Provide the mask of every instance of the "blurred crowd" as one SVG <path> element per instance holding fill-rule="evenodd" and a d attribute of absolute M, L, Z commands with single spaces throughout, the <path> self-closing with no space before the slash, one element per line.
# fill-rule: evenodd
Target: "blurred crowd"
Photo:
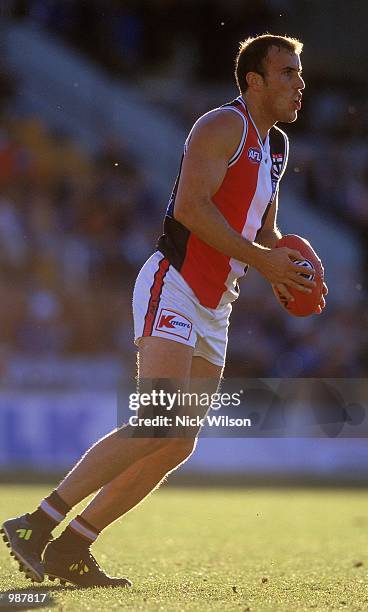
<path fill-rule="evenodd" d="M 130 332 L 130 299 L 136 268 L 154 248 L 154 239 L 159 233 L 159 216 L 156 211 L 157 204 L 135 160 L 111 140 L 107 141 L 95 158 L 89 157 L 61 133 L 52 133 L 37 119 L 6 116 L 0 124 L 0 243 L 2 299 L 0 307 L 2 322 L 0 337 L 2 343 L 9 343 L 17 350 L 32 353 L 105 352 L 123 350 Z M 148 213 L 153 218 L 149 228 L 144 221 Z"/>
<path fill-rule="evenodd" d="M 105 2 L 98 0 L 64 0 L 4 0 L 17 19 L 27 19 L 82 52 L 116 76 L 136 81 L 139 86 L 145 87 L 144 80 L 148 80 L 147 97 L 181 122 L 187 130 L 201 113 L 223 101 L 217 94 L 222 84 L 229 82 L 239 41 L 247 37 L 267 31 L 274 32 L 286 31 L 290 21 L 297 23 L 298 5 L 290 0 L 258 0 L 252 3 L 241 0 L 174 0 L 109 0 Z M 367 226 L 368 220 L 368 84 L 365 75 L 358 78 L 350 73 L 348 87 L 345 78 L 336 74 L 321 74 L 317 66 L 309 62 L 306 94 L 303 101 L 303 111 L 295 125 L 288 128 L 291 138 L 300 137 L 295 158 L 298 176 L 294 187 L 321 211 L 351 225 L 368 250 Z M 156 94 L 150 75 L 161 76 Z M 173 78 L 173 86 L 168 85 Z"/>
<path fill-rule="evenodd" d="M 63 135 L 52 133 L 36 118 L 4 117 L 0 127 L 0 278 L 2 298 L 0 305 L 0 347 L 32 356 L 87 354 L 116 354 L 133 369 L 134 354 L 132 342 L 131 296 L 136 270 L 153 249 L 160 230 L 165 203 L 156 201 L 137 163 L 113 142 L 107 142 L 96 158 L 91 158 Z M 321 317 L 295 321 L 282 311 L 268 286 L 251 277 L 242 286 L 241 298 L 234 307 L 229 346 L 228 376 L 324 376 L 329 377 L 362 376 L 368 363 L 368 317 L 363 298 L 342 308 L 332 304 Z"/>
<path fill-rule="evenodd" d="M 6 354 L 14 352 L 30 356 L 116 355 L 132 374 L 135 365 L 132 338 L 131 294 L 137 269 L 154 249 L 167 202 L 158 202 L 140 166 L 121 142 L 108 135 L 94 157 L 82 150 L 64 133 L 51 131 L 39 118 L 13 116 L 10 105 L 5 103 L 0 120 L 0 316 L 0 379 Z M 194 79 L 184 101 L 179 98 L 176 105 L 167 100 L 168 109 L 188 128 L 197 116 L 212 106 L 204 81 L 227 76 L 237 41 L 244 37 L 244 21 L 239 21 L 239 33 L 227 28 L 223 15 L 239 12 L 240 2 L 180 0 L 176 3 L 185 18 L 168 25 L 167 0 L 108 2 L 102 12 L 100 1 L 7 0 L 21 17 L 31 18 L 111 68 L 133 78 L 142 64 L 147 74 L 154 69 L 169 74 L 172 60 Z M 364 377 L 368 364 L 368 316 L 366 306 L 367 290 L 364 285 L 343 307 L 332 303 L 321 316 L 298 321 L 286 315 L 275 300 L 269 286 L 251 277 L 242 286 L 241 296 L 233 310 L 226 376 L 279 376 Z M 288 186 L 318 209 L 322 216 L 329 215 L 350 227 L 368 251 L 368 157 L 367 153 L 368 109 L 364 91 L 348 90 L 339 82 L 312 83 L 299 122 L 288 131 L 293 139 L 292 171 L 288 175 Z M 248 34 L 256 34 L 278 17 L 277 2 L 262 1 L 241 6 Z M 221 29 L 230 56 L 213 58 L 209 38 L 198 35 L 209 21 Z M 3 100 L 15 90 L 10 79 L 4 79 Z M 164 25 L 159 16 L 165 15 Z"/>
<path fill-rule="evenodd" d="M 17 16 L 29 18 L 42 27 L 61 37 L 76 48 L 90 54 L 96 61 L 126 77 L 137 78 L 141 70 L 167 73 L 169 69 L 184 63 L 190 77 L 209 80 L 227 78 L 228 66 L 232 64 L 238 41 L 244 36 L 244 30 L 255 35 L 266 28 L 270 29 L 279 17 L 280 0 L 259 0 L 253 2 L 218 0 L 157 0 L 109 0 L 105 2 L 98 0 L 63 0 L 12 0 Z M 217 55 L 213 62 L 213 49 L 217 47 L 219 31 L 223 53 Z"/>

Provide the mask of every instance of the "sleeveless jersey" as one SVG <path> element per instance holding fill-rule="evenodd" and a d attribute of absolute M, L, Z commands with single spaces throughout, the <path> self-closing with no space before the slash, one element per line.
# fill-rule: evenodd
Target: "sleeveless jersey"
<path fill-rule="evenodd" d="M 212 198 L 213 202 L 232 228 L 249 240 L 253 242 L 262 228 L 269 209 L 277 193 L 279 182 L 285 170 L 288 154 L 288 140 L 286 134 L 275 126 L 271 128 L 264 144 L 261 139 L 243 98 L 240 96 L 233 101 L 223 105 L 218 110 L 237 113 L 243 118 L 243 131 L 241 140 L 237 150 L 228 163 L 228 168 L 221 186 Z M 247 267 L 244 263 L 223 254 L 200 239 L 175 219 L 175 202 L 182 164 L 190 138 L 191 132 L 186 141 L 178 175 L 169 202 L 164 222 L 164 232 L 158 241 L 157 248 L 178 271 L 189 285 L 202 305 L 214 309 L 232 301 L 238 297 L 238 279 L 245 274 Z"/>

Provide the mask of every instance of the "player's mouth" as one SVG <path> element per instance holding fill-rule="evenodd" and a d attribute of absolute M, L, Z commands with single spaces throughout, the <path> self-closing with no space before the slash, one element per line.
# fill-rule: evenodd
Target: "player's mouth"
<path fill-rule="evenodd" d="M 294 110 L 299 111 L 301 110 L 301 100 L 302 100 L 301 96 L 299 96 L 293 100 L 293 104 Z"/>

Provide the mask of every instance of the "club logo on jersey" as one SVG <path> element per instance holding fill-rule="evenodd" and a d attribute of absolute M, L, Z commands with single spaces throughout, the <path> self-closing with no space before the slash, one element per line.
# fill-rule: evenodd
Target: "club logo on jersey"
<path fill-rule="evenodd" d="M 271 157 L 272 161 L 271 174 L 272 194 L 270 202 L 272 202 L 274 198 L 279 182 L 284 161 L 284 155 L 281 153 L 272 153 Z"/>
<path fill-rule="evenodd" d="M 275 153 L 277 154 L 272 154 L 272 174 L 274 179 L 278 180 L 280 177 L 283 165 L 283 161 L 284 157 L 282 153 Z"/>
<path fill-rule="evenodd" d="M 175 311 L 168 309 L 161 309 L 161 310 L 157 319 L 155 330 L 160 331 L 180 337 L 184 339 L 189 340 L 190 335 L 192 330 L 192 325 L 191 321 L 181 314 Z"/>
<path fill-rule="evenodd" d="M 261 162 L 262 158 L 262 152 L 260 148 L 256 147 L 250 147 L 248 150 L 248 158 L 252 163 L 256 163 L 258 164 Z"/>
<path fill-rule="evenodd" d="M 311 262 L 308 260 L 296 260 L 295 263 L 300 266 L 306 269 L 306 273 L 307 271 L 308 270 L 313 270 L 313 266 Z M 301 271 L 300 275 L 309 280 L 312 280 L 314 275 L 313 274 L 303 273 Z"/>

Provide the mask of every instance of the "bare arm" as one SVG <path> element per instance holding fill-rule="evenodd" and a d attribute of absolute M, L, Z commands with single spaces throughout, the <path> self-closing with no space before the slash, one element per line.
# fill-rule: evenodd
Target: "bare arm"
<path fill-rule="evenodd" d="M 256 256 L 256 252 L 262 248 L 244 239 L 239 233 L 232 229 L 226 220 L 213 203 L 211 198 L 219 189 L 224 179 L 228 166 L 228 162 L 241 140 L 243 125 L 241 117 L 233 112 L 215 111 L 201 118 L 197 123 L 193 131 L 187 152 L 184 158 L 175 206 L 175 218 L 208 244 L 223 253 L 244 262 L 251 264 Z"/>
<path fill-rule="evenodd" d="M 184 157 L 174 211 L 175 218 L 205 242 L 217 250 L 254 267 L 273 284 L 284 283 L 306 292 L 314 283 L 299 275 L 300 269 L 290 258 L 302 259 L 299 252 L 285 247 L 278 249 L 270 249 L 257 243 L 248 241 L 232 228 L 214 204 L 212 198 L 221 186 L 228 168 L 228 161 L 236 150 L 241 139 L 243 126 L 241 117 L 232 112 L 214 111 L 200 118 L 194 127 L 187 151 Z"/>
<path fill-rule="evenodd" d="M 274 248 L 277 242 L 282 236 L 281 232 L 278 230 L 276 222 L 278 207 L 278 195 L 277 193 L 270 208 L 263 226 L 257 237 L 257 241 L 262 245 L 269 248 Z"/>

